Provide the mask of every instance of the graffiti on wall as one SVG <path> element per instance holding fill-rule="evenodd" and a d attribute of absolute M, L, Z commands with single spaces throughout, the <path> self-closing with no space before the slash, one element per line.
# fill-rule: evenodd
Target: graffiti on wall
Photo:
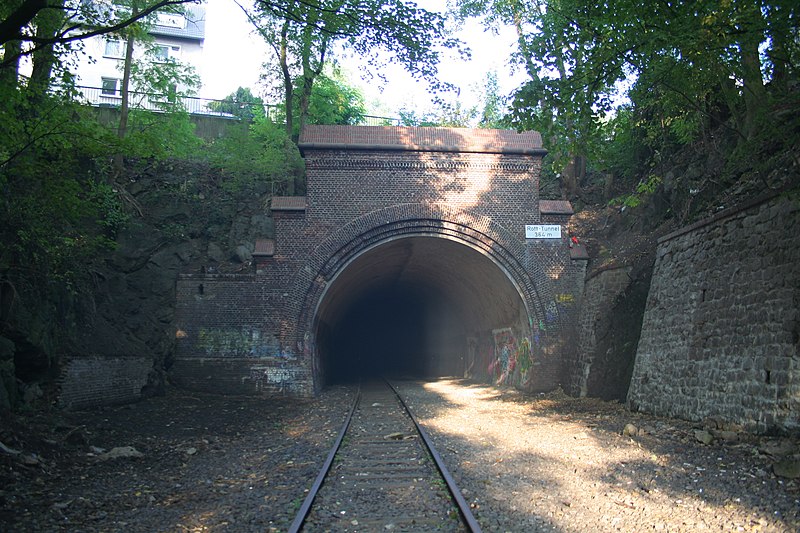
<path fill-rule="evenodd" d="M 274 392 L 285 393 L 295 392 L 302 380 L 304 374 L 304 370 L 296 364 L 292 363 L 290 359 L 285 357 L 279 357 L 272 365 L 251 365 L 249 378 L 242 378 L 253 381 L 257 392 L 276 393 Z"/>
<path fill-rule="evenodd" d="M 284 356 L 288 354 L 282 354 L 278 340 L 274 335 L 263 335 L 260 329 L 245 329 L 200 328 L 197 339 L 196 348 L 210 357 L 257 357 Z"/>
<path fill-rule="evenodd" d="M 304 357 L 310 360 L 314 354 L 316 346 L 312 336 L 309 332 L 305 332 L 304 336 L 302 341 L 298 341 L 297 352 L 299 354 L 303 354 Z"/>
<path fill-rule="evenodd" d="M 494 353 L 488 367 L 488 374 L 497 385 L 507 384 L 524 387 L 529 381 L 531 377 L 531 370 L 534 365 L 531 340 L 529 337 L 516 338 L 511 328 L 500 328 L 492 331 L 494 343 Z"/>
<path fill-rule="evenodd" d="M 516 365 L 515 355 L 517 348 L 517 344 L 516 339 L 511 328 L 502 328 L 491 331 L 494 341 L 494 358 L 490 364 L 489 373 L 493 376 L 493 380 L 498 384 L 507 384 L 509 377 L 513 372 Z"/>
<path fill-rule="evenodd" d="M 574 296 L 571 294 L 565 293 L 555 295 L 555 302 L 558 304 L 570 304 L 574 303 Z"/>
<path fill-rule="evenodd" d="M 519 385 L 524 386 L 528 383 L 531 376 L 530 371 L 533 365 L 533 361 L 531 349 L 531 342 L 529 338 L 523 337 L 519 342 L 516 356 L 520 379 L 519 380 Z"/>

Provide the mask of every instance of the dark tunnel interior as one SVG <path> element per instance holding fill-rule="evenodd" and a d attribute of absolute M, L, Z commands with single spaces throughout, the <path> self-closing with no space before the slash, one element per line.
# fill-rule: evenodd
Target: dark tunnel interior
<path fill-rule="evenodd" d="M 412 286 L 400 284 L 375 287 L 352 303 L 341 316 L 331 334 L 329 349 L 337 363 L 329 369 L 327 378 L 333 382 L 342 382 L 379 377 L 429 376 L 441 373 L 433 365 L 458 356 L 457 352 L 446 359 L 444 352 L 448 347 L 440 342 L 438 338 L 445 330 L 446 326 L 441 319 L 446 311 L 438 298 L 428 291 Z M 451 332 L 454 339 L 456 332 Z"/>
<path fill-rule="evenodd" d="M 444 376 L 463 376 L 467 337 L 508 325 L 519 319 L 523 305 L 516 289 L 502 270 L 484 255 L 463 244 L 448 239 L 424 236 L 403 238 L 384 243 L 361 254 L 343 269 L 331 282 L 317 312 L 316 344 L 324 385 L 373 379 L 377 377 L 430 378 Z"/>

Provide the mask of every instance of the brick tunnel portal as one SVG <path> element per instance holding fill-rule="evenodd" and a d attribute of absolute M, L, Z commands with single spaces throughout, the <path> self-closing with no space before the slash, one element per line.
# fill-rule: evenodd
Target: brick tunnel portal
<path fill-rule="evenodd" d="M 382 376 L 413 377 L 463 376 L 467 369 L 467 338 L 499 328 L 528 322 L 527 313 L 519 291 L 504 270 L 485 254 L 468 245 L 449 238 L 424 235 L 398 238 L 383 242 L 361 253 L 340 270 L 330 283 L 316 313 L 316 336 L 318 360 L 324 385 Z"/>

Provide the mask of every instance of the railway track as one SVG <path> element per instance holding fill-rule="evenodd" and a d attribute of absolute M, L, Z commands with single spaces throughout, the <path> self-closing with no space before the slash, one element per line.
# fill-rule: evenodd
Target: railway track
<path fill-rule="evenodd" d="M 394 389 L 387 382 L 362 385 L 348 417 L 322 469 L 317 477 L 290 528 L 289 532 L 310 531 L 372 532 L 379 531 L 407 531 L 480 532 L 480 528 L 430 440 Z"/>

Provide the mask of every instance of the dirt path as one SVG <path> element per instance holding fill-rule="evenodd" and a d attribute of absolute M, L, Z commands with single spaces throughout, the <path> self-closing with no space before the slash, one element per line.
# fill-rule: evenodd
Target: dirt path
<path fill-rule="evenodd" d="M 800 531 L 800 494 L 796 481 L 774 475 L 772 463 L 797 450 L 797 441 L 736 436 L 737 440 L 699 443 L 693 424 L 629 413 L 616 403 L 571 399 L 562 395 L 532 396 L 464 382 L 443 380 L 425 385 L 406 382 L 402 387 L 437 442 L 485 531 Z M 284 531 L 292 519 L 337 432 L 352 395 L 345 388 L 334 388 L 312 401 L 211 396 L 172 390 L 166 396 L 127 406 L 72 413 L 53 412 L 26 414 L 1 421 L 0 440 L 7 450 L 0 450 L 0 530 L 4 532 L 54 531 L 119 532 L 190 531 Z M 636 435 L 621 434 L 628 423 L 636 425 Z M 109 457 L 111 453 L 138 457 Z"/>

